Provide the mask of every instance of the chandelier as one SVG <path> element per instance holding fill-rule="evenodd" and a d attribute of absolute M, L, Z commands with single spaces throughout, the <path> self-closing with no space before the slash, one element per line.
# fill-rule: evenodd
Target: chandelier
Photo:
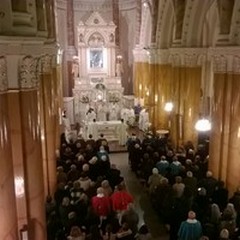
<path fill-rule="evenodd" d="M 196 122 L 195 127 L 195 129 L 200 132 L 206 132 L 211 130 L 211 123 L 208 119 L 204 118 L 200 119 Z"/>

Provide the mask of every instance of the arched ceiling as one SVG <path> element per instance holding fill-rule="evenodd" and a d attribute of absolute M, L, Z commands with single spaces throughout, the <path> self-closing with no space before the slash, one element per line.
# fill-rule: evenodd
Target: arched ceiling
<path fill-rule="evenodd" d="M 209 0 L 205 1 L 201 0 L 161 0 L 159 3 L 157 15 L 153 16 L 153 14 L 145 9 L 142 12 L 143 16 L 142 25 L 142 42 L 149 46 L 154 42 L 145 43 L 151 28 L 156 37 L 156 42 L 154 43 L 156 47 L 162 49 L 172 47 L 203 47 L 215 46 L 238 45 L 240 44 L 240 38 L 239 34 L 240 26 L 240 1 L 236 0 Z M 150 18 L 154 18 L 157 17 L 154 22 L 157 22 L 157 27 L 154 31 L 153 26 L 154 21 L 146 21 Z M 154 0 L 149 0 L 150 5 L 153 9 Z"/>

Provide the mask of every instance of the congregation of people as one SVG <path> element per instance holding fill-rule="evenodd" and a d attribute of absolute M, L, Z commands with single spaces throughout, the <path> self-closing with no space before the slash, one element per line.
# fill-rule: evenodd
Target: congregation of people
<path fill-rule="evenodd" d="M 199 144 L 196 150 L 190 141 L 176 150 L 167 136 L 156 136 L 151 133 L 147 133 L 144 139 L 139 139 L 134 133 L 127 142 L 129 158 L 129 164 L 132 170 L 139 179 L 140 183 L 146 187 L 152 206 L 169 232 L 169 240 L 198 240 L 239 239 L 240 233 L 239 229 L 240 223 L 240 188 L 236 190 L 233 196 L 229 196 L 228 190 L 224 186 L 224 182 L 218 180 L 213 177 L 212 172 L 208 170 L 208 166 L 209 158 L 207 145 Z"/>
<path fill-rule="evenodd" d="M 107 140 L 103 134 L 95 141 L 90 134 L 88 139 L 79 138 L 75 140 L 66 141 L 64 132 L 61 136 L 61 146 L 59 155 L 57 158 L 57 188 L 53 197 L 48 196 L 46 203 L 47 232 L 48 240 L 131 240 L 135 239 L 142 240 L 151 238 L 147 227 L 145 224 L 138 229 L 139 216 L 134 209 L 134 201 L 133 197 L 127 190 L 124 181 L 124 179 L 116 165 L 112 164 Z"/>

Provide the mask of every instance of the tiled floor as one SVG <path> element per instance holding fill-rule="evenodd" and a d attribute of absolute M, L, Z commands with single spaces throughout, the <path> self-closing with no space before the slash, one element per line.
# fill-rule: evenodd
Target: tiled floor
<path fill-rule="evenodd" d="M 130 193 L 134 196 L 136 209 L 139 214 L 140 217 L 140 221 L 139 225 L 141 225 L 145 222 L 147 224 L 150 230 L 153 237 L 153 240 L 169 240 L 168 235 L 164 226 L 161 222 L 157 215 L 155 213 L 151 206 L 146 190 L 139 182 L 139 181 L 131 171 L 128 165 L 128 157 L 127 153 L 112 153 L 110 154 L 111 162 L 113 163 L 117 165 L 117 166 L 121 171 L 123 176 L 124 176 L 127 187 Z"/>

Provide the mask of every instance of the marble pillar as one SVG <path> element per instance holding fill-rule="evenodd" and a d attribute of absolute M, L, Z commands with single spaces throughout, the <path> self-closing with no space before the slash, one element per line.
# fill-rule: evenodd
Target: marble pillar
<path fill-rule="evenodd" d="M 201 77 L 201 67 L 187 67 L 181 70 L 185 71 L 183 78 L 180 80 L 182 81 L 181 88 L 182 86 L 180 100 L 181 100 L 181 104 L 183 104 L 183 140 L 185 144 L 188 141 L 192 141 L 195 146 L 197 145 L 198 135 L 197 131 L 195 129 L 195 124 L 199 118 L 200 108 L 200 97 Z"/>
<path fill-rule="evenodd" d="M 1 184 L 0 191 L 0 239 L 15 240 L 19 239 L 18 236 L 18 230 L 17 217 L 15 196 L 14 185 L 14 179 L 16 184 L 18 180 L 22 182 L 22 178 L 14 178 L 13 170 L 13 166 L 11 150 L 11 141 L 9 129 L 10 129 L 9 125 L 8 114 L 8 108 L 7 93 L 0 90 L 0 157 L 1 161 L 0 176 L 0 186 Z M 2 80 L 0 76 L 0 87 L 1 89 L 1 82 Z M 0 73 L 2 68 L 0 63 Z M 16 192 L 17 194 L 17 187 Z"/>
<path fill-rule="evenodd" d="M 151 128 L 153 131 L 156 130 L 156 119 L 155 117 L 156 113 L 156 109 L 155 96 L 156 90 L 155 88 L 157 79 L 156 78 L 156 64 L 152 63 L 153 64 L 148 64 L 148 73 L 147 84 L 146 101 L 145 105 L 149 112 L 149 119 L 151 124 Z"/>
<path fill-rule="evenodd" d="M 214 73 L 214 95 L 213 102 L 212 117 L 213 125 L 210 137 L 210 153 L 209 168 L 213 173 L 215 177 L 225 182 L 228 189 L 230 193 L 233 193 L 239 185 L 237 180 L 239 173 L 239 166 L 238 162 L 240 155 L 239 151 L 240 141 L 240 110 L 239 112 L 240 94 L 239 92 L 240 88 L 240 74 L 224 73 Z"/>
<path fill-rule="evenodd" d="M 156 112 L 156 125 L 157 129 L 169 129 L 173 126 L 171 126 L 172 119 L 172 114 L 171 112 L 169 113 L 164 110 L 165 105 L 167 102 L 171 102 L 173 101 L 172 90 L 171 90 L 173 85 L 172 82 L 173 79 L 171 75 L 171 65 L 167 64 L 157 64 L 156 76 L 155 89 L 156 89 L 155 94 L 155 102 L 157 103 Z"/>
<path fill-rule="evenodd" d="M 135 62 L 134 69 L 134 73 L 135 71 L 134 76 L 135 76 L 134 83 L 134 91 L 135 97 L 140 99 L 140 97 L 141 99 L 143 94 L 142 93 L 143 81 L 141 73 L 141 67 L 142 63 L 138 62 Z"/>
<path fill-rule="evenodd" d="M 230 114 L 230 123 L 229 134 L 228 155 L 228 162 L 226 170 L 227 170 L 227 175 L 226 182 L 229 189 L 231 193 L 235 191 L 239 186 L 239 182 L 236 180 L 239 179 L 240 166 L 239 162 L 240 156 L 240 109 L 240 74 L 233 74 L 232 77 L 232 89 L 231 93 Z"/>
<path fill-rule="evenodd" d="M 42 106 L 41 104 L 42 118 L 42 130 L 44 134 L 44 140 L 43 144 L 45 144 L 44 148 L 45 150 L 46 160 L 44 172 L 48 179 L 47 186 L 47 191 L 49 195 L 53 196 L 56 186 L 56 139 L 57 118 L 56 116 L 57 112 L 57 108 L 55 82 L 54 84 L 55 78 L 55 72 L 53 75 L 52 63 L 51 65 L 52 58 L 47 55 L 42 59 L 44 65 L 43 72 L 40 76 L 41 86 Z"/>
<path fill-rule="evenodd" d="M 19 90 L 12 90 L 8 92 L 8 109 L 10 129 L 12 147 L 13 146 L 11 150 L 13 159 L 14 173 L 15 178 L 16 178 L 19 185 L 22 185 L 22 189 L 20 188 L 21 191 L 16 198 L 17 213 L 18 219 L 18 227 L 19 231 L 24 225 L 27 225 L 28 221 L 27 212 L 27 208 L 26 193 L 24 183 L 24 168 L 23 145 L 23 140 L 22 136 L 23 132 L 22 127 L 22 121 L 20 117 L 21 115 L 20 97 Z"/>
<path fill-rule="evenodd" d="M 171 131 L 171 138 L 175 146 L 179 146 L 182 144 L 183 140 L 183 128 L 182 119 L 183 113 L 181 107 L 181 103 L 180 99 L 181 95 L 180 93 L 181 81 L 181 68 L 178 66 L 173 66 L 172 68 L 171 66 L 172 78 L 172 94 L 173 92 L 172 96 L 174 107 L 174 111 L 172 112 Z"/>
<path fill-rule="evenodd" d="M 28 239 L 41 240 L 46 239 L 46 229 L 44 192 L 43 175 L 43 168 L 41 146 L 40 117 L 39 83 L 36 72 L 38 59 L 34 58 L 30 56 L 26 56 L 20 60 L 19 74 L 20 80 L 20 93 L 19 100 L 20 104 L 22 135 L 23 147 L 22 145 L 24 164 L 24 179 L 27 208 L 28 228 Z"/>

